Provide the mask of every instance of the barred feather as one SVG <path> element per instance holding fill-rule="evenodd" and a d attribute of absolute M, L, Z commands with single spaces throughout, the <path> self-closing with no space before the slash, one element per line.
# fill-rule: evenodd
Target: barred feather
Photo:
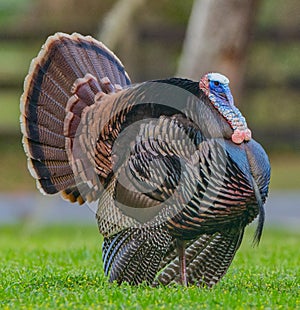
<path fill-rule="evenodd" d="M 230 265 L 235 254 L 241 243 L 243 235 L 243 230 L 236 230 L 235 234 L 217 233 L 210 235 L 202 235 L 197 239 L 188 243 L 186 249 L 187 280 L 189 284 L 195 284 L 201 286 L 206 286 L 210 287 L 216 284 L 223 277 Z M 180 283 L 179 262 L 177 255 L 176 249 L 173 245 L 173 251 L 165 258 L 160 267 L 161 271 L 157 276 L 152 285 L 176 283 Z"/>
<path fill-rule="evenodd" d="M 24 92 L 21 98 L 21 126 L 24 137 L 23 142 L 24 148 L 29 158 L 29 170 L 37 180 L 38 188 L 45 193 L 54 193 L 63 190 L 63 184 L 76 185 L 69 164 L 69 159 L 66 154 L 71 152 L 66 144 L 66 137 L 75 133 L 79 122 L 74 120 L 70 123 L 70 114 L 68 117 L 70 129 L 66 132 L 66 116 L 69 112 L 79 116 L 84 108 L 94 103 L 94 95 L 102 89 L 97 86 L 97 81 L 92 83 L 90 87 L 83 87 L 84 93 L 81 88 L 77 92 L 81 99 L 80 103 L 73 107 L 68 106 L 72 93 L 76 93 L 76 87 L 87 81 L 81 81 L 87 74 L 94 75 L 99 82 L 104 78 L 108 78 L 112 83 L 124 86 L 131 84 L 128 76 L 118 58 L 101 43 L 90 37 L 84 37 L 75 33 L 71 35 L 58 33 L 53 36 L 49 37 L 38 56 L 32 61 L 29 72 L 24 83 Z M 62 162 L 56 165 L 57 169 L 52 171 L 48 160 Z M 55 177 L 58 173 L 63 179 Z"/>

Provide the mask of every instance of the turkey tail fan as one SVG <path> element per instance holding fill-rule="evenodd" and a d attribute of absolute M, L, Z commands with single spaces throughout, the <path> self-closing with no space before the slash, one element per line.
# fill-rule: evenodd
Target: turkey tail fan
<path fill-rule="evenodd" d="M 172 238 L 166 230 L 147 227 L 149 228 L 130 228 L 119 233 L 111 237 L 104 239 L 103 248 L 103 261 L 105 274 L 108 275 L 111 282 L 115 281 L 119 284 L 125 281 L 132 285 L 137 285 L 143 282 L 150 284 L 152 283 L 157 272 L 161 261 L 163 258 L 169 246 L 169 244 Z"/>
<path fill-rule="evenodd" d="M 43 194 L 52 194 L 65 190 L 64 196 L 74 201 L 83 202 L 77 190 L 74 177 L 68 155 L 68 148 L 70 144 L 66 137 L 75 133 L 80 120 L 81 113 L 85 107 L 94 104 L 94 97 L 96 93 L 102 90 L 101 85 L 101 80 L 108 78 L 113 85 L 124 87 L 130 84 L 130 80 L 120 60 L 107 48 L 101 43 L 89 36 L 85 37 L 75 33 L 71 35 L 59 33 L 49 37 L 37 57 L 32 61 L 29 72 L 24 83 L 24 92 L 21 98 L 20 108 L 21 112 L 21 128 L 23 135 L 23 145 L 28 158 L 28 166 L 31 173 L 37 181 L 37 186 Z M 83 93 L 78 89 L 81 85 L 85 85 Z"/>
<path fill-rule="evenodd" d="M 244 228 L 237 233 L 230 233 L 226 234 L 222 233 L 216 233 L 212 235 L 203 235 L 199 238 L 195 240 L 187 242 L 186 253 L 187 283 L 210 287 L 219 282 L 228 269 L 241 243 L 243 236 Z M 160 271 L 152 285 L 156 285 L 160 284 L 167 285 L 171 283 L 180 283 L 179 261 L 177 255 L 177 253 L 174 242 L 174 246 L 165 257 L 160 266 Z"/>

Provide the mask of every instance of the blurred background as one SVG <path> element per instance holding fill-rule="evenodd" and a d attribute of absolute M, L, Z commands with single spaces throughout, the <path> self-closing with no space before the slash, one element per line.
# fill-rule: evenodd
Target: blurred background
<path fill-rule="evenodd" d="M 273 223 L 300 227 L 300 134 L 300 61 L 299 20 L 300 6 L 299 0 L 249 0 L 245 1 L 231 0 L 222 1 L 202 0 L 119 0 L 112 1 L 90 0 L 0 0 L 0 160 L 1 164 L 0 181 L 0 222 L 22 221 L 34 219 L 44 221 L 68 220 L 93 221 L 93 214 L 84 208 L 72 207 L 57 197 L 49 199 L 38 194 L 34 182 L 27 169 L 26 160 L 21 143 L 19 123 L 19 101 L 23 88 L 23 81 L 28 71 L 31 59 L 35 57 L 48 36 L 56 32 L 78 32 L 85 35 L 91 35 L 107 44 L 123 62 L 133 82 L 138 82 L 177 75 L 197 79 L 208 70 L 219 71 L 229 77 L 236 104 L 246 118 L 255 138 L 263 145 L 270 157 L 272 168 L 271 190 L 267 208 L 268 221 Z"/>

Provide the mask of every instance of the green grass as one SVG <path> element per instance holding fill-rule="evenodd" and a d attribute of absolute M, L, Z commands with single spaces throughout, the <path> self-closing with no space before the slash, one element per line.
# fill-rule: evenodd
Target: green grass
<path fill-rule="evenodd" d="M 252 229 L 246 235 L 244 241 L 228 273 L 219 284 L 212 289 L 202 289 L 195 287 L 184 288 L 179 286 L 151 288 L 143 285 L 138 287 L 131 287 L 125 284 L 119 286 L 109 283 L 103 274 L 100 250 L 100 238 L 96 227 L 71 226 L 67 227 L 56 226 L 42 227 L 15 225 L 0 228 L 1 237 L 0 244 L 1 276 L 0 289 L 0 308 L 5 309 L 126 309 L 294 309 L 300 309 L 299 288 L 299 263 L 300 233 L 280 230 L 266 230 L 259 248 L 251 248 Z"/>

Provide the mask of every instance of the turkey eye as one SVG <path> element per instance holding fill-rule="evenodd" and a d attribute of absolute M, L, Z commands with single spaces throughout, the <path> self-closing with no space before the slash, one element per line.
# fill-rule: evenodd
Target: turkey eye
<path fill-rule="evenodd" d="M 214 81 L 214 85 L 217 86 L 221 85 L 220 84 L 218 81 Z"/>

